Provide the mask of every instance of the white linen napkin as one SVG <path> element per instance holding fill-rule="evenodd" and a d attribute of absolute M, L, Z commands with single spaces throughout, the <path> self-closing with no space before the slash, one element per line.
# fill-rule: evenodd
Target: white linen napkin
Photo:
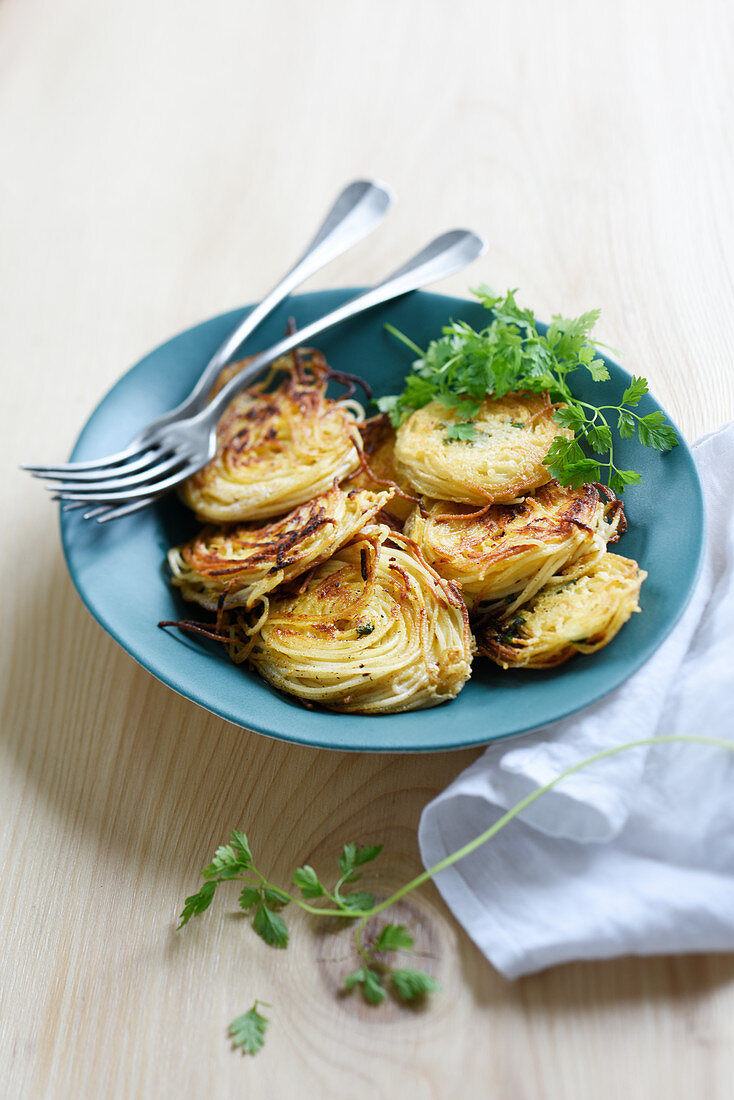
<path fill-rule="evenodd" d="M 589 766 L 544 795 L 476 852 L 436 875 L 436 884 L 453 913 L 494 966 L 510 979 L 568 960 L 619 956 L 734 949 L 734 752 L 685 744 L 666 744 L 647 749 L 635 749 Z M 695 443 L 694 453 L 704 490 L 708 531 L 703 573 L 683 618 L 653 657 L 621 688 L 579 714 L 519 740 L 494 744 L 423 811 L 418 834 L 422 858 L 427 868 L 478 835 L 527 794 L 572 764 L 617 743 L 668 734 L 692 734 L 734 739 L 734 423 Z"/>

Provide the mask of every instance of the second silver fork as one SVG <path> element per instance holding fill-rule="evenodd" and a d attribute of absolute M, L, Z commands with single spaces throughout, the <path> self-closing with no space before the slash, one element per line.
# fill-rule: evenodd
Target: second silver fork
<path fill-rule="evenodd" d="M 375 229 L 383 219 L 393 202 L 393 194 L 385 184 L 377 181 L 357 180 L 346 186 L 332 205 L 312 241 L 296 263 L 269 293 L 228 336 L 211 358 L 190 394 L 181 404 L 151 421 L 120 451 L 94 460 L 48 465 L 26 465 L 22 467 L 36 477 L 68 484 L 76 482 L 92 488 L 95 483 L 106 481 L 111 477 L 143 471 L 153 463 L 160 431 L 166 426 L 196 414 L 206 405 L 213 384 L 224 366 L 233 359 L 243 343 L 272 311 L 300 284 Z M 66 508 L 77 508 L 78 504 L 66 504 Z M 104 506 L 96 510 L 99 515 L 105 510 Z"/>

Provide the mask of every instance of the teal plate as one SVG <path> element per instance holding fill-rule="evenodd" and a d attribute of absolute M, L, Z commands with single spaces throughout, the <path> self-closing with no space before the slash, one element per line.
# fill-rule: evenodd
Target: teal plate
<path fill-rule="evenodd" d="M 177 619 L 192 614 L 166 582 L 165 555 L 170 546 L 193 535 L 198 524 L 173 495 L 142 512 L 103 526 L 82 520 L 78 512 L 61 513 L 62 539 L 70 574 L 85 604 L 104 629 L 147 670 L 181 695 L 237 725 L 288 741 L 330 749 L 389 752 L 449 750 L 482 744 L 544 726 L 588 706 L 621 684 L 649 658 L 679 618 L 692 592 L 701 559 L 704 521 L 701 489 L 692 456 L 683 442 L 667 456 L 642 448 L 633 441 L 614 438 L 618 465 L 639 469 L 644 481 L 625 495 L 629 529 L 615 549 L 638 562 L 649 574 L 641 593 L 642 614 L 634 615 L 613 642 L 594 655 L 578 658 L 552 672 L 503 671 L 484 660 L 476 660 L 472 678 L 455 701 L 430 710 L 380 717 L 347 716 L 305 707 L 266 684 L 255 673 L 231 663 L 218 644 L 156 626 L 159 620 Z M 121 448 L 146 421 L 179 402 L 189 391 L 209 357 L 246 311 L 239 310 L 211 319 L 169 340 L 128 371 L 99 404 L 81 433 L 71 457 L 87 460 Z M 387 320 L 424 346 L 450 318 L 464 319 L 479 328 L 487 324 L 487 311 L 476 302 L 424 292 L 417 292 L 347 323 L 321 338 L 320 345 L 332 366 L 364 376 L 379 396 L 399 389 L 411 355 L 383 330 Z M 301 326 L 341 304 L 354 292 L 343 288 L 296 296 L 275 311 L 245 346 L 245 353 L 267 346 L 282 335 L 289 315 Z M 630 376 L 610 360 L 611 381 L 596 385 L 580 371 L 572 377 L 579 396 L 598 403 L 616 403 Z M 643 415 L 660 407 L 649 395 L 639 405 Z"/>

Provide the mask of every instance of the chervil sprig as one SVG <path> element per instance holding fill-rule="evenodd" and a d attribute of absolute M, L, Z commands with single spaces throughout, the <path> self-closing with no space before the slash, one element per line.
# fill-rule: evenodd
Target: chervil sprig
<path fill-rule="evenodd" d="M 363 877 L 358 869 L 375 860 L 382 850 L 382 845 L 358 845 L 352 842 L 345 844 L 337 862 L 339 874 L 332 889 L 327 888 L 310 865 L 303 865 L 294 871 L 292 880 L 302 896 L 294 895 L 271 882 L 255 865 L 249 843 L 244 833 L 234 829 L 228 843 L 217 848 L 212 862 L 200 872 L 206 880 L 199 892 L 186 898 L 178 929 L 208 909 L 219 885 L 228 882 L 243 883 L 238 899 L 240 908 L 253 913 L 252 928 L 270 947 L 285 948 L 289 941 L 288 928 L 279 911 L 291 902 L 312 915 L 358 920 L 356 945 L 365 965 L 344 978 L 345 989 L 360 988 L 365 999 L 372 1004 L 380 1003 L 386 995 L 385 983 L 395 997 L 403 1002 L 416 1001 L 440 987 L 434 979 L 418 970 L 391 967 L 380 955 L 412 947 L 413 936 L 401 925 L 385 924 L 371 945 L 364 945 L 363 934 L 367 921 L 384 906 L 377 905 L 373 894 L 364 890 L 344 890 Z M 256 1053 L 263 1044 L 267 1020 L 258 1014 L 256 1001 L 254 1007 L 229 1025 L 233 1043 L 247 1053 Z M 311 905 L 310 900 L 321 899 L 321 905 Z"/>
<path fill-rule="evenodd" d="M 288 943 L 288 929 L 279 911 L 292 902 L 309 912 L 317 915 L 361 917 L 375 905 L 374 895 L 366 891 L 344 891 L 344 886 L 352 884 L 362 877 L 356 869 L 375 859 L 381 853 L 382 845 L 360 847 L 353 843 L 346 844 L 338 860 L 339 876 L 332 890 L 323 885 L 313 868 L 307 865 L 297 868 L 293 875 L 293 883 L 302 891 L 300 898 L 276 886 L 255 866 L 247 838 L 244 833 L 234 829 L 228 844 L 218 847 L 212 861 L 200 874 L 207 880 L 198 892 L 186 898 L 178 928 L 183 927 L 192 917 L 201 915 L 211 905 L 217 886 L 231 880 L 244 884 L 238 898 L 240 908 L 253 914 L 253 930 L 270 946 L 285 947 Z M 304 899 L 322 898 L 334 907 L 309 905 Z"/>
<path fill-rule="evenodd" d="M 618 405 L 595 405 L 574 396 L 567 377 L 582 368 L 598 383 L 609 379 L 608 367 L 597 351 L 602 345 L 590 337 L 600 312 L 594 309 L 574 319 L 554 316 L 545 334 L 539 332 L 532 311 L 519 307 L 511 290 L 502 298 L 483 286 L 473 292 L 492 313 L 492 321 L 479 332 L 463 321 L 451 321 L 425 351 L 389 324 L 385 327 L 417 356 L 402 393 L 378 399 L 378 406 L 397 428 L 411 413 L 435 400 L 455 412 L 455 421 L 447 428 L 445 440 L 474 443 L 478 436 L 473 420 L 486 396 L 500 397 L 515 391 L 548 392 L 553 402 L 562 405 L 553 412 L 556 423 L 573 431 L 573 439 L 558 434 L 545 461 L 551 475 L 565 485 L 576 487 L 605 478 L 612 489 L 621 493 L 627 485 L 641 481 L 637 471 L 621 469 L 615 462 L 611 423 L 615 424 L 621 438 L 637 437 L 641 445 L 665 452 L 678 444 L 676 433 L 660 410 L 641 416 L 632 411 L 647 392 L 646 379 L 634 377 Z"/>
<path fill-rule="evenodd" d="M 229 880 L 244 883 L 239 899 L 240 908 L 253 912 L 253 927 L 257 934 L 270 945 L 285 948 L 288 942 L 288 931 L 284 921 L 276 912 L 291 900 L 290 896 L 267 881 L 254 865 L 247 837 L 241 831 L 233 830 L 229 844 L 218 847 L 211 863 L 200 872 L 206 881 L 198 893 L 186 898 L 178 928 L 183 927 L 192 917 L 201 915 L 211 904 L 218 885 Z"/>
<path fill-rule="evenodd" d="M 567 768 L 551 780 L 528 794 L 479 835 L 422 872 L 383 901 L 364 911 L 341 906 L 336 909 L 314 907 L 302 899 L 324 897 L 337 904 L 334 894 L 330 894 L 320 881 L 314 869 L 308 865 L 297 868 L 292 877 L 304 897 L 294 897 L 270 883 L 254 868 L 249 848 L 244 834 L 234 831 L 230 843 L 218 849 L 212 862 L 202 874 L 215 874 L 220 877 L 207 881 L 205 888 L 226 880 L 219 874 L 222 869 L 233 869 L 235 862 L 248 865 L 240 868 L 258 875 L 262 884 L 312 914 L 323 916 L 336 916 L 358 921 L 355 933 L 356 944 L 364 964 L 344 978 L 348 991 L 360 987 L 367 1002 L 376 1005 L 384 1001 L 387 987 L 402 1002 L 416 1002 L 440 988 L 440 984 L 428 974 L 409 968 L 393 968 L 376 956 L 413 947 L 413 936 L 405 926 L 388 923 L 382 926 L 371 945 L 365 945 L 362 939 L 366 924 L 373 917 L 387 910 L 442 871 L 468 856 L 489 841 L 525 809 L 568 777 L 597 762 L 640 747 L 675 743 L 696 744 L 734 751 L 734 744 L 722 739 L 698 735 L 661 735 L 615 746 L 592 755 Z M 268 1020 L 257 1012 L 260 1001 L 255 1001 L 251 1009 L 230 1023 L 230 1034 L 234 1044 L 247 1053 L 255 1053 L 262 1047 Z M 354 844 L 347 844 L 338 860 L 344 884 L 357 867 L 376 858 L 383 846 L 358 847 Z M 199 909 L 189 905 L 199 894 L 187 899 L 179 927 L 208 907 L 212 897 Z"/>

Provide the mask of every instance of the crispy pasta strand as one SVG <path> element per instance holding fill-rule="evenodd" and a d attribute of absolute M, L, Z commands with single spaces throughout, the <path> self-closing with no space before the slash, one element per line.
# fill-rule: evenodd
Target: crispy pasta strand
<path fill-rule="evenodd" d="M 372 526 L 314 571 L 307 585 L 294 593 L 272 597 L 268 616 L 250 653 L 250 661 L 271 684 L 306 701 L 348 713 L 379 714 L 424 708 L 455 697 L 470 674 L 473 644 L 465 605 L 452 585 L 438 576 L 410 541 L 382 526 Z"/>

